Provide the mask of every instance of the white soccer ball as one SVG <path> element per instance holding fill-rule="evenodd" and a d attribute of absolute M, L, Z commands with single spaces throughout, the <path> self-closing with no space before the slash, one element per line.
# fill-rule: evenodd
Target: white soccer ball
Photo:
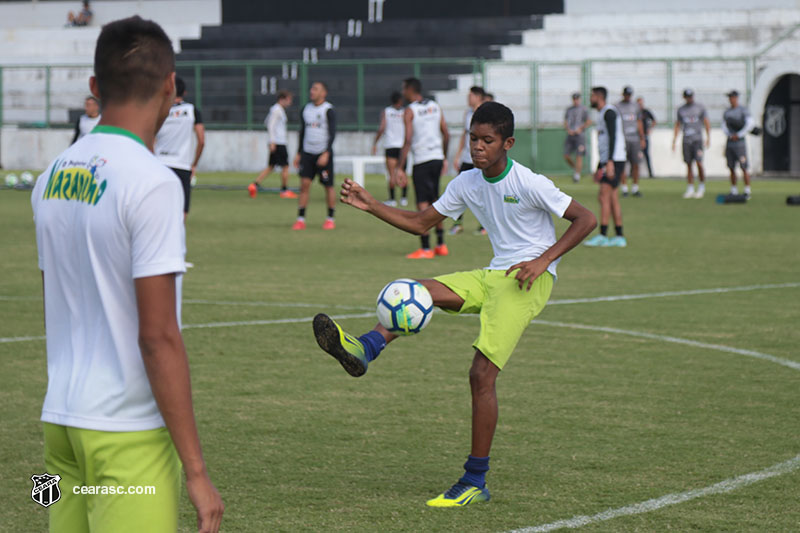
<path fill-rule="evenodd" d="M 20 177 L 22 184 L 26 186 L 30 186 L 33 185 L 34 181 L 34 177 L 32 173 L 28 171 L 26 171 L 21 173 Z"/>
<path fill-rule="evenodd" d="M 387 284 L 380 292 L 377 301 L 377 316 L 379 321 L 387 330 L 398 335 L 412 335 L 417 333 L 427 326 L 431 319 L 434 308 L 432 298 L 428 290 L 420 283 L 411 279 L 398 279 Z"/>
<path fill-rule="evenodd" d="M 12 188 L 16 187 L 19 183 L 19 179 L 16 174 L 7 174 L 5 177 L 5 183 L 6 187 L 11 188 Z"/>

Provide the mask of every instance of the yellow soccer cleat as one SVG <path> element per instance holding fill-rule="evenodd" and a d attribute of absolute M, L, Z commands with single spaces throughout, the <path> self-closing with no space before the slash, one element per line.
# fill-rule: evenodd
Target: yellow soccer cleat
<path fill-rule="evenodd" d="M 480 488 L 459 481 L 455 484 L 447 491 L 434 498 L 427 501 L 427 505 L 431 507 L 462 507 L 474 503 L 482 502 L 490 500 L 490 495 L 488 487 Z"/>

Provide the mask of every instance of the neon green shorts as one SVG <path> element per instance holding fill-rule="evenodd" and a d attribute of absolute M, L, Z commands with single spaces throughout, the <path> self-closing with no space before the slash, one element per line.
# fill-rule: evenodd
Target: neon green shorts
<path fill-rule="evenodd" d="M 45 463 L 48 474 L 61 476 L 59 484 L 61 498 L 50 506 L 50 532 L 84 533 L 103 531 L 126 533 L 156 532 L 175 533 L 177 526 L 181 465 L 167 428 L 130 432 L 104 432 L 44 423 L 45 451 Z"/>
<path fill-rule="evenodd" d="M 434 278 L 464 299 L 464 303 L 459 311 L 445 310 L 452 314 L 480 313 L 480 333 L 472 346 L 482 353 L 501 370 L 510 357 L 526 327 L 544 308 L 550 296 L 554 281 L 553 277 L 548 271 L 535 280 L 530 291 L 521 290 L 517 280 L 511 275 L 507 277 L 504 270 L 475 270 L 473 271 L 452 273 Z"/>

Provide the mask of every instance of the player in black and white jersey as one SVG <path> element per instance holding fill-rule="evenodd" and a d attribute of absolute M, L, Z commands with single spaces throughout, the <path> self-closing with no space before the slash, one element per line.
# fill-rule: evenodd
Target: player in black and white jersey
<path fill-rule="evenodd" d="M 74 144 L 77 140 L 90 133 L 99 122 L 101 118 L 100 109 L 100 105 L 98 99 L 93 96 L 90 96 L 85 99 L 84 106 L 85 113 L 78 118 L 75 125 L 74 135 L 71 144 Z"/>
<path fill-rule="evenodd" d="M 464 120 L 464 131 L 460 137 L 459 146 L 456 153 L 458 156 L 453 158 L 453 169 L 457 174 L 474 168 L 469 147 L 469 134 L 472 117 L 475 111 L 480 105 L 486 101 L 486 92 L 482 87 L 476 86 L 472 86 L 467 95 L 467 101 L 468 107 L 465 113 Z M 455 235 L 463 231 L 463 215 L 456 220 L 450 231 L 450 235 Z M 481 232 L 484 228 L 479 228 L 477 232 Z"/>
<path fill-rule="evenodd" d="M 188 215 L 190 207 L 191 181 L 196 172 L 196 168 L 203 151 L 205 143 L 205 131 L 200 112 L 193 104 L 184 100 L 186 85 L 182 78 L 176 77 L 175 83 L 176 89 L 176 98 L 165 121 L 156 135 L 154 150 L 156 156 L 160 161 L 173 170 L 180 180 L 184 191 L 184 215 Z"/>
<path fill-rule="evenodd" d="M 327 87 L 322 81 L 313 82 L 309 91 L 310 101 L 302 109 L 299 136 L 299 151 L 295 158 L 294 164 L 298 168 L 301 181 L 301 191 L 299 197 L 298 218 L 292 227 L 293 231 L 306 229 L 305 216 L 311 185 L 315 176 L 320 175 L 320 181 L 325 188 L 328 208 L 326 219 L 321 229 L 328 230 L 335 229 L 334 215 L 335 211 L 336 193 L 333 188 L 334 182 L 332 146 L 336 135 L 336 118 L 333 105 L 326 101 Z"/>
<path fill-rule="evenodd" d="M 598 136 L 598 148 L 599 162 L 595 177 L 595 181 L 601 185 L 598 197 L 601 209 L 600 224 L 600 233 L 584 243 L 588 247 L 625 247 L 627 242 L 623 234 L 622 213 L 617 188 L 627 160 L 626 145 L 621 114 L 615 107 L 607 102 L 607 90 L 604 86 L 592 87 L 590 99 L 592 108 L 598 110 L 596 124 Z M 610 239 L 607 236 L 609 220 L 612 216 L 615 224 L 616 236 Z"/>
<path fill-rule="evenodd" d="M 287 116 L 285 110 L 292 104 L 293 96 L 291 92 L 286 90 L 280 90 L 278 94 L 278 101 L 272 105 L 268 114 L 264 121 L 265 126 L 269 134 L 269 154 L 268 165 L 248 188 L 250 196 L 254 198 L 261 189 L 260 183 L 272 172 L 275 167 L 281 167 L 281 187 L 280 198 L 297 198 L 296 194 L 288 188 L 289 161 L 287 147 Z"/>
<path fill-rule="evenodd" d="M 409 103 L 404 114 L 405 140 L 402 150 L 397 171 L 399 186 L 408 182 L 405 170 L 407 158 L 411 152 L 414 164 L 412 172 L 418 211 L 424 211 L 438 199 L 440 178 L 446 166 L 446 155 L 449 142 L 449 132 L 441 109 L 435 101 L 423 98 L 421 82 L 416 78 L 409 78 L 403 81 L 403 96 Z M 444 228 L 441 222 L 436 225 L 437 243 L 435 250 L 431 250 L 429 232 L 421 234 L 421 248 L 405 256 L 410 259 L 433 259 L 436 255 L 445 256 L 449 253 L 444 240 Z"/>
<path fill-rule="evenodd" d="M 379 140 L 383 137 L 387 174 L 389 197 L 385 204 L 394 207 L 398 205 L 395 194 L 396 182 L 396 169 L 405 137 L 404 114 L 404 108 L 401 94 L 395 90 L 390 97 L 391 105 L 386 107 L 381 114 L 380 124 L 373 143 L 372 155 L 376 154 Z M 400 206 L 407 206 L 407 185 L 401 188 L 402 195 L 400 202 Z"/>

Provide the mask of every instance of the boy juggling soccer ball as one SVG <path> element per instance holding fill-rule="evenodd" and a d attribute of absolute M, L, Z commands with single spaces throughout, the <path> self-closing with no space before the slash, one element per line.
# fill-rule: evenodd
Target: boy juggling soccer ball
<path fill-rule="evenodd" d="M 475 352 L 470 372 L 472 400 L 472 445 L 463 476 L 449 489 L 426 503 L 434 507 L 459 507 L 490 499 L 484 476 L 489 469 L 489 454 L 498 416 L 498 407 L 495 385 L 496 379 L 531 320 L 541 312 L 549 298 L 556 274 L 556 266 L 561 256 L 581 242 L 596 227 L 596 219 L 590 211 L 559 190 L 550 180 L 511 160 L 506 153 L 514 144 L 514 119 L 510 109 L 500 103 L 486 102 L 475 111 L 470 128 L 470 149 L 475 168 L 461 173 L 449 183 L 442 197 L 423 211 L 409 211 L 389 207 L 376 200 L 364 189 L 349 179 L 342 185 L 341 200 L 407 232 L 420 235 L 449 216 L 456 219 L 469 207 L 488 233 L 495 254 L 488 268 L 454 273 L 419 282 L 430 292 L 435 305 L 450 313 L 480 313 L 480 332 L 473 344 Z M 396 336 L 379 324 L 371 331 L 358 338 L 347 333 L 327 315 L 319 314 L 314 318 L 314 332 L 320 347 L 339 361 L 348 373 L 356 377 L 365 374 L 368 366 Z M 557 241 L 551 214 L 568 219 L 572 224 Z"/>

